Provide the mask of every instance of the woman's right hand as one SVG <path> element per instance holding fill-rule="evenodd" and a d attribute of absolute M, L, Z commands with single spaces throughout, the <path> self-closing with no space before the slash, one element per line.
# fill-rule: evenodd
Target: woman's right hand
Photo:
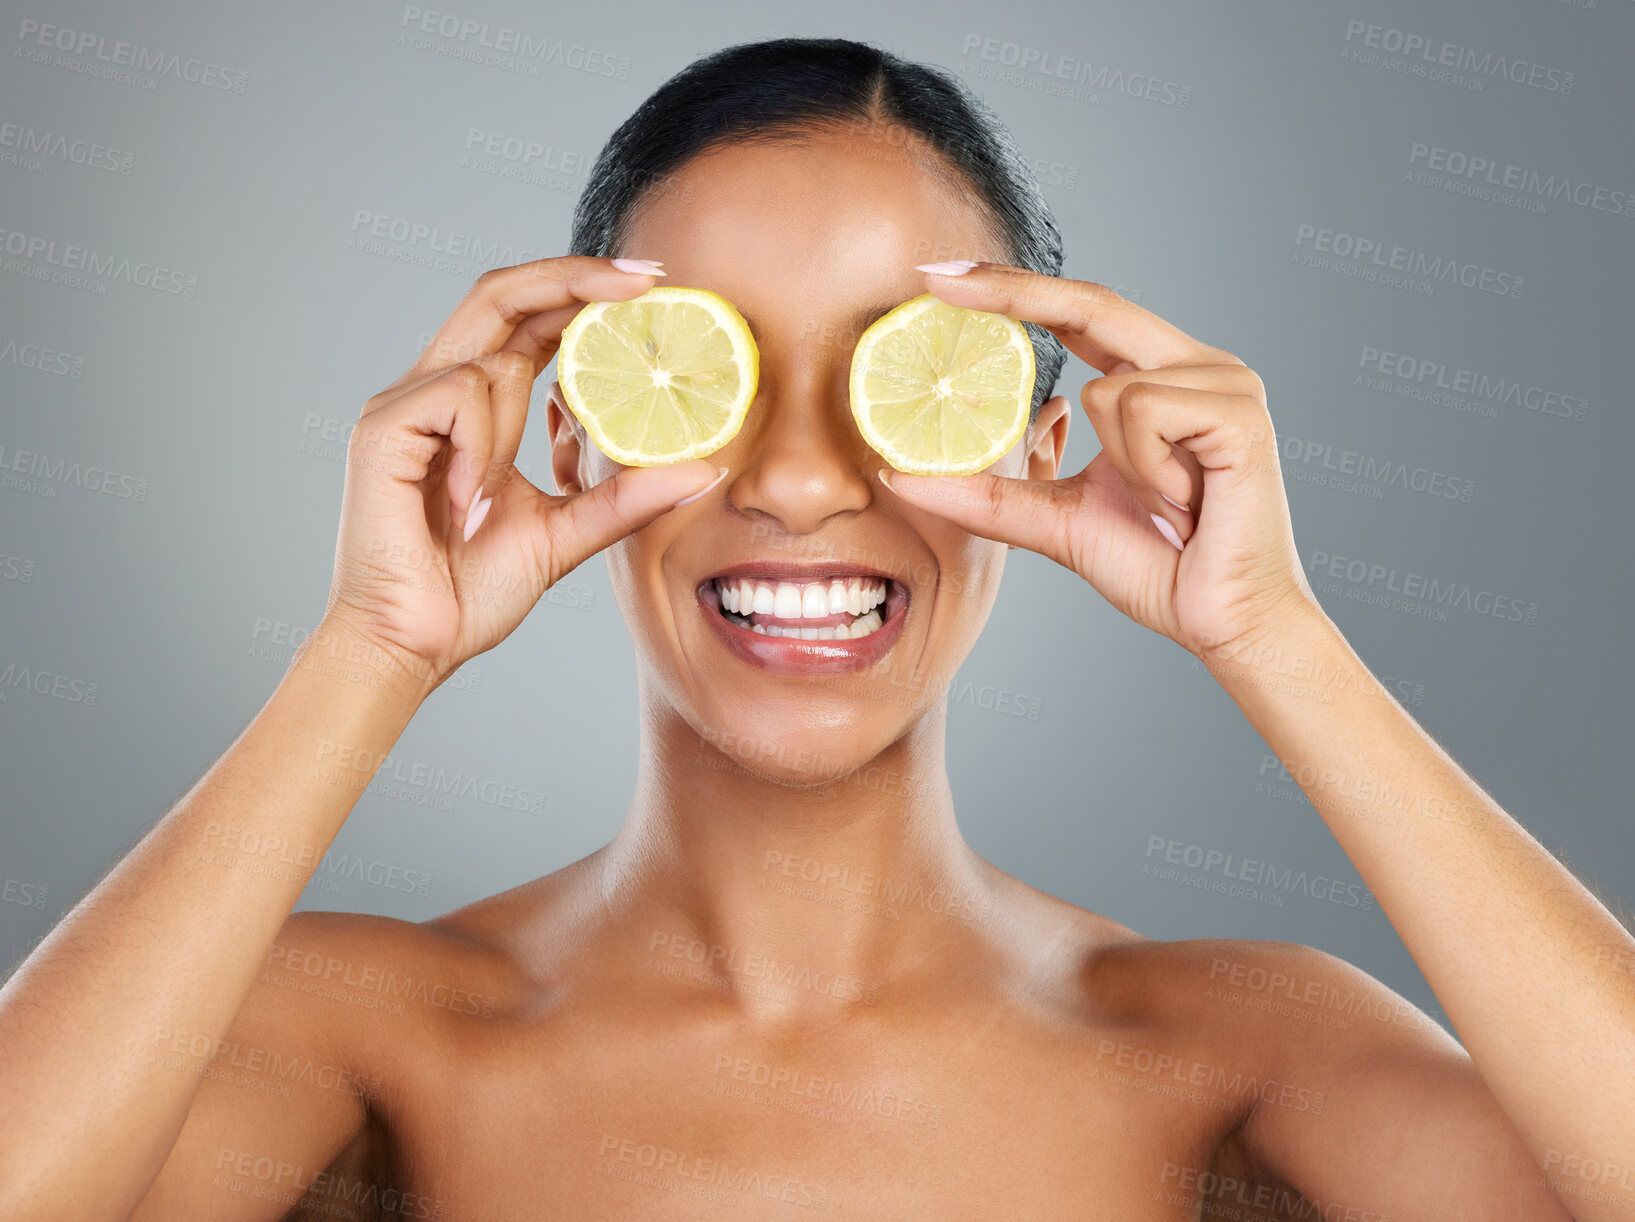
<path fill-rule="evenodd" d="M 569 255 L 485 272 L 404 376 L 368 401 L 349 441 L 341 520 L 326 622 L 385 650 L 433 688 L 467 660 L 505 640 L 549 587 L 589 557 L 720 479 L 719 468 L 706 460 L 649 468 L 625 468 L 593 487 L 567 497 L 544 493 L 514 468 L 535 380 L 555 354 L 563 328 L 587 301 L 627 300 L 650 289 L 661 272 L 625 271 L 607 259 Z"/>

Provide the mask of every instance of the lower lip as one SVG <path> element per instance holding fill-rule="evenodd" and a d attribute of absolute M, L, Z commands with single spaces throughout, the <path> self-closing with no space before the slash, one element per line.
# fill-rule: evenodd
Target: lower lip
<path fill-rule="evenodd" d="M 907 599 L 895 588 L 881 608 L 887 615 L 880 628 L 865 637 L 853 639 L 810 640 L 767 636 L 735 624 L 721 614 L 713 581 L 700 586 L 697 600 L 707 622 L 728 650 L 749 664 L 770 672 L 784 674 L 849 673 L 871 668 L 887 654 L 900 636 L 906 619 Z"/>

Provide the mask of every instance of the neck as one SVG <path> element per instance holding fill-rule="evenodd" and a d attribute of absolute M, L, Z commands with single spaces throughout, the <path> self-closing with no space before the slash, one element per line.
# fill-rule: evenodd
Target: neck
<path fill-rule="evenodd" d="M 939 705 L 873 758 L 856 768 L 820 755 L 717 734 L 702 735 L 662 702 L 643 699 L 642 752 L 635 793 L 624 825 L 603 854 L 602 893 L 607 905 L 640 934 L 644 954 L 735 997 L 746 1009 L 773 1016 L 833 1008 L 835 996 L 884 993 L 910 969 L 927 972 L 983 930 L 991 899 L 990 870 L 959 834 L 945 768 L 945 707 Z"/>

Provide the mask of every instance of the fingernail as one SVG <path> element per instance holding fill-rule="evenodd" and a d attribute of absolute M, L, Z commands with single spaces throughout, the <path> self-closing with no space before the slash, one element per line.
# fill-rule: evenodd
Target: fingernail
<path fill-rule="evenodd" d="M 629 258 L 617 258 L 611 261 L 614 268 L 627 273 L 655 275 L 662 276 L 666 275 L 660 265 L 661 261 Z"/>
<path fill-rule="evenodd" d="M 895 492 L 891 485 L 886 469 L 883 467 L 877 470 L 877 476 L 883 485 Z"/>
<path fill-rule="evenodd" d="M 922 265 L 915 265 L 915 269 L 930 273 L 954 276 L 965 274 L 977 265 L 974 261 L 962 260 L 949 261 L 930 263 Z"/>
<path fill-rule="evenodd" d="M 719 473 L 715 479 L 698 491 L 676 502 L 672 508 L 688 504 L 701 498 L 723 480 L 728 472 L 728 467 L 717 467 Z"/>
<path fill-rule="evenodd" d="M 1186 512 L 1190 512 L 1189 506 L 1178 502 L 1160 492 L 1160 496 L 1167 502 L 1179 510 Z"/>
<path fill-rule="evenodd" d="M 1158 514 L 1149 515 L 1160 532 L 1177 550 L 1183 550 L 1183 544 L 1174 526 Z"/>
<path fill-rule="evenodd" d="M 482 487 L 480 483 L 478 488 L 474 490 L 473 494 L 468 503 L 466 511 L 467 518 L 469 519 L 482 495 Z"/>
<path fill-rule="evenodd" d="M 493 496 L 476 501 L 467 518 L 463 533 L 463 540 L 469 541 L 488 514 L 493 501 Z"/>

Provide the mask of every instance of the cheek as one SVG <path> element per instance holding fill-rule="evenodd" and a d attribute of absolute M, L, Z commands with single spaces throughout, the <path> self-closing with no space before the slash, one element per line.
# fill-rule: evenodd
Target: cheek
<path fill-rule="evenodd" d="M 971 640 L 979 633 L 994 603 L 1007 552 L 1005 545 L 955 529 L 947 538 L 932 543 L 940 569 L 939 609 L 946 623 L 957 624 L 962 635 Z"/>

